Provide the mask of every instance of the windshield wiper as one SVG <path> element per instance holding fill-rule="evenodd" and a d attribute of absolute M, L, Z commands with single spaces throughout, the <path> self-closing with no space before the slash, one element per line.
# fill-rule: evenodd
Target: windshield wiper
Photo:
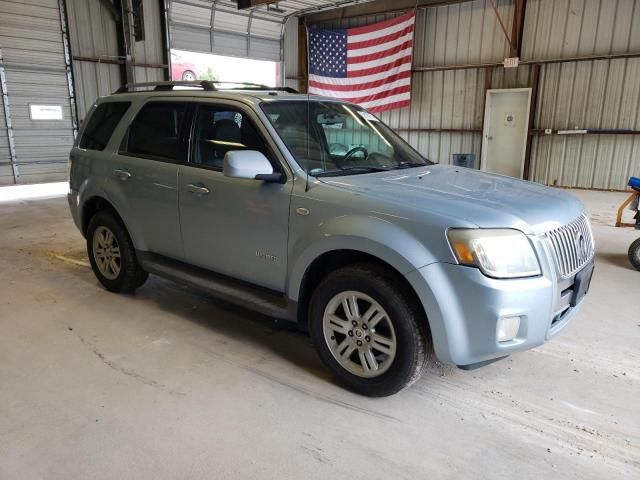
<path fill-rule="evenodd" d="M 316 177 L 327 176 L 338 176 L 353 173 L 367 173 L 388 171 L 390 169 L 385 167 L 363 166 L 351 166 L 342 168 L 327 170 L 317 173 L 312 173 L 310 174 Z"/>
<path fill-rule="evenodd" d="M 416 167 L 425 167 L 429 165 L 426 163 L 417 162 L 403 161 L 394 166 L 395 169 L 413 168 Z"/>

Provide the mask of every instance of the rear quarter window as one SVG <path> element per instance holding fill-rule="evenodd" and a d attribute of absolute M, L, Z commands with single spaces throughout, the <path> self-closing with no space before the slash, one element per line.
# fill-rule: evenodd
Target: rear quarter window
<path fill-rule="evenodd" d="M 98 105 L 89 119 L 79 143 L 79 147 L 85 149 L 101 151 L 105 149 L 116 127 L 130 106 L 130 102 L 109 102 Z"/>

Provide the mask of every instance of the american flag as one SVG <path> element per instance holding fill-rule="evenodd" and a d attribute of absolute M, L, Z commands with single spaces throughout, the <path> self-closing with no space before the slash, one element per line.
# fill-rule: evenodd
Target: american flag
<path fill-rule="evenodd" d="M 411 80 L 412 48 L 415 14 L 412 12 L 392 19 L 366 26 L 346 29 L 330 29 L 309 28 L 309 93 L 337 98 L 355 103 L 373 112 L 379 112 L 408 106 L 410 102 Z"/>

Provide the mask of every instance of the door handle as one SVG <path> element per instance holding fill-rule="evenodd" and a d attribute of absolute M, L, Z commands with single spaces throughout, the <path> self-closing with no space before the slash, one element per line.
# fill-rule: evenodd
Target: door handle
<path fill-rule="evenodd" d="M 126 180 L 132 176 L 132 175 L 129 171 L 121 169 L 115 169 L 113 172 L 114 175 L 121 180 Z"/>
<path fill-rule="evenodd" d="M 191 193 L 197 195 L 207 195 L 211 192 L 210 191 L 209 189 L 203 186 L 200 186 L 192 184 L 189 184 L 186 186 L 186 190 Z"/>

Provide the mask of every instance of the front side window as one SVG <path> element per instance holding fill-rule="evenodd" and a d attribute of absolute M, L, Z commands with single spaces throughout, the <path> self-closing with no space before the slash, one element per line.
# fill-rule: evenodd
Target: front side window
<path fill-rule="evenodd" d="M 357 106 L 335 102 L 313 101 L 276 101 L 263 103 L 261 107 L 300 166 L 311 175 L 321 176 L 353 174 L 429 165 L 433 163 L 424 158 L 388 127 L 372 114 Z"/>
<path fill-rule="evenodd" d="M 221 106 L 201 106 L 197 115 L 193 145 L 193 154 L 192 163 L 222 170 L 224 157 L 227 152 L 238 150 L 257 150 L 269 157 L 267 146 L 252 123 L 242 112 L 229 107 Z"/>
<path fill-rule="evenodd" d="M 105 149 L 116 127 L 130 106 L 130 102 L 106 102 L 97 106 L 89 119 L 79 143 L 79 147 L 85 149 L 101 151 Z"/>
<path fill-rule="evenodd" d="M 182 133 L 186 108 L 184 103 L 151 102 L 145 105 L 140 111 L 131 124 L 122 149 L 128 154 L 170 161 L 179 161 L 185 158 L 185 144 Z"/>

